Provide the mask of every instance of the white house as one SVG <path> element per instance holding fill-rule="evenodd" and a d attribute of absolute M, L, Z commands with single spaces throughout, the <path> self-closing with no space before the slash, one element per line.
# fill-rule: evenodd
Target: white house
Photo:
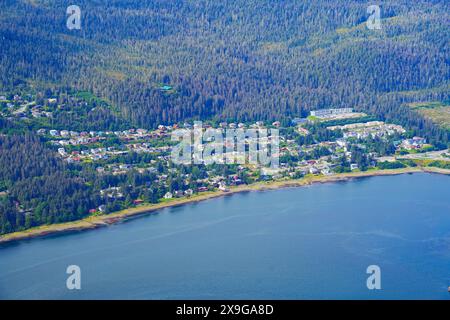
<path fill-rule="evenodd" d="M 165 199 L 172 199 L 173 198 L 173 194 L 171 192 L 167 192 L 164 196 Z"/>
<path fill-rule="evenodd" d="M 220 182 L 219 185 L 218 189 L 221 191 L 226 192 L 230 191 L 229 190 L 224 182 Z"/>
<path fill-rule="evenodd" d="M 310 174 L 319 174 L 319 170 L 318 169 L 314 167 L 310 167 L 309 170 Z"/>

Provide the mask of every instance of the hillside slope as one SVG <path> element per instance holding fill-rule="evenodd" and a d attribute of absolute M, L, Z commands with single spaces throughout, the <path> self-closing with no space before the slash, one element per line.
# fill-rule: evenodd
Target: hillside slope
<path fill-rule="evenodd" d="M 448 135 L 405 105 L 412 102 L 444 101 L 449 99 L 449 1 L 392 1 L 382 6 L 382 30 L 369 30 L 366 26 L 366 1 L 280 1 L 258 0 L 217 1 L 207 0 L 192 1 L 180 0 L 137 1 L 125 0 L 76 1 L 82 11 L 82 30 L 66 29 L 66 0 L 8 0 L 1 3 L 0 34 L 2 41 L 0 60 L 0 74 L 2 86 L 7 89 L 24 82 L 38 87 L 65 86 L 90 91 L 112 102 L 126 119 L 139 126 L 153 127 L 159 124 L 194 118 L 285 120 L 289 117 L 306 115 L 310 109 L 349 106 L 375 113 L 387 120 L 395 120 L 429 136 L 431 140 L 448 142 Z M 170 92 L 162 92 L 159 88 L 164 84 L 174 87 Z"/>

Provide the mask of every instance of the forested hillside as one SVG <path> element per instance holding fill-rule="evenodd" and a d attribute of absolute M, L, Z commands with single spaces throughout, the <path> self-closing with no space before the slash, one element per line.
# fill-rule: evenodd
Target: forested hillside
<path fill-rule="evenodd" d="M 53 223 L 78 219 L 85 215 L 88 209 L 97 204 L 98 199 L 87 184 L 85 179 L 73 175 L 51 150 L 45 148 L 39 139 L 31 135 L 20 136 L 0 137 L 0 171 L 1 191 L 8 189 L 8 197 L 0 197 L 0 234 L 45 223 Z M 34 214 L 30 216 L 31 208 Z"/>
<path fill-rule="evenodd" d="M 67 86 L 90 91 L 108 100 L 119 109 L 124 118 L 139 126 L 153 127 L 160 123 L 171 123 L 181 119 L 218 117 L 222 119 L 260 120 L 285 119 L 291 116 L 306 115 L 309 109 L 347 106 L 369 111 L 389 120 L 395 119 L 419 131 L 426 131 L 432 140 L 448 140 L 446 135 L 402 104 L 416 101 L 444 101 L 449 97 L 449 1 L 390 1 L 381 6 L 382 30 L 369 30 L 365 23 L 368 17 L 366 1 L 239 0 L 235 1 L 133 0 L 76 1 L 81 10 L 81 30 L 66 29 L 66 0 L 8 0 L 1 3 L 0 34 L 1 39 L 0 74 L 2 85 L 8 89 L 24 81 L 37 86 Z M 158 89 L 164 83 L 175 89 L 167 93 Z"/>

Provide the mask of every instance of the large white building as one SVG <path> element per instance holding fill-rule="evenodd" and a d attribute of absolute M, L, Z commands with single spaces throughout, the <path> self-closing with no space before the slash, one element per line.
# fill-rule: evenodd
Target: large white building
<path fill-rule="evenodd" d="M 311 111 L 311 116 L 319 117 L 320 118 L 324 118 L 331 117 L 344 114 L 350 113 L 354 112 L 352 108 L 340 108 L 338 109 L 323 109 Z"/>

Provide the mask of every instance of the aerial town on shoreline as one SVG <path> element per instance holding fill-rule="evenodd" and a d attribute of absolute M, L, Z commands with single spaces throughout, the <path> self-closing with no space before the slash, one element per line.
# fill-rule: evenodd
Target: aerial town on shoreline
<path fill-rule="evenodd" d="M 447 168 L 450 158 L 449 150 L 438 150 L 424 138 L 410 135 L 406 129 L 399 125 L 380 121 L 364 113 L 347 108 L 312 110 L 307 118 L 293 118 L 290 123 L 281 125 L 280 121 L 245 123 L 204 121 L 202 131 L 210 128 L 227 129 L 278 129 L 280 133 L 279 140 L 279 165 L 276 169 L 247 163 L 221 165 L 217 163 L 194 165 L 190 168 L 174 165 L 171 156 L 171 151 L 176 142 L 170 137 L 176 129 L 192 129 L 195 124 L 187 122 L 170 125 L 160 125 L 154 130 L 131 128 L 124 130 L 76 130 L 72 128 L 52 128 L 53 111 L 65 108 L 54 98 L 38 101 L 16 95 L 9 101 L 6 96 L 0 96 L 1 116 L 7 119 L 34 125 L 36 133 L 69 165 L 89 167 L 99 175 L 113 176 L 108 186 L 98 190 L 105 203 L 96 208 L 92 208 L 91 212 L 106 212 L 146 202 L 153 203 L 167 199 L 191 196 L 196 193 L 217 190 L 227 192 L 229 187 L 253 182 L 299 178 L 310 175 L 320 175 L 329 176 L 346 172 L 401 168 L 426 164 Z M 129 189 L 129 179 L 119 178 L 131 175 L 141 175 L 142 179 L 132 185 L 140 191 L 134 192 Z M 80 99 L 79 105 L 88 105 Z M 47 124 L 41 127 L 34 122 Z M 251 141 L 247 138 L 245 142 L 247 146 Z M 229 156 L 225 151 L 224 158 Z M 112 202 L 116 204 L 107 206 Z"/>

